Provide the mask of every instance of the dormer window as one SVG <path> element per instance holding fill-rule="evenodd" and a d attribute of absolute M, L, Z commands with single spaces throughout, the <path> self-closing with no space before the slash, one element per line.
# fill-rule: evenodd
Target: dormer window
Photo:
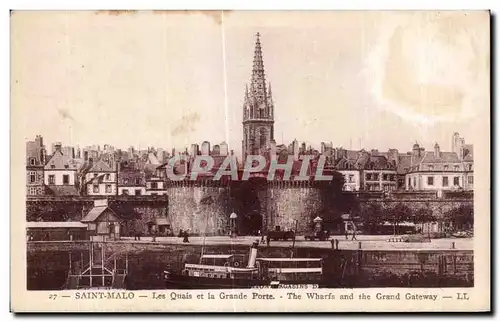
<path fill-rule="evenodd" d="M 448 171 L 448 167 L 449 169 L 448 165 L 444 165 L 444 171 Z"/>
<path fill-rule="evenodd" d="M 472 171 L 472 164 L 469 164 L 468 166 L 468 170 L 471 171 Z"/>
<path fill-rule="evenodd" d="M 63 168 L 68 169 L 69 167 L 69 165 L 67 164 L 63 166 L 65 167 Z"/>
<path fill-rule="evenodd" d="M 427 166 L 429 167 L 429 170 L 433 170 L 434 168 L 434 166 L 432 165 Z"/>
<path fill-rule="evenodd" d="M 51 167 L 51 169 L 55 169 L 55 165 L 53 164 L 49 167 Z"/>
<path fill-rule="evenodd" d="M 459 170 L 459 166 L 458 165 L 454 165 L 454 170 L 457 171 Z"/>
<path fill-rule="evenodd" d="M 31 165 L 35 165 L 36 163 L 36 162 L 35 158 L 30 158 L 29 161 L 30 166 Z"/>

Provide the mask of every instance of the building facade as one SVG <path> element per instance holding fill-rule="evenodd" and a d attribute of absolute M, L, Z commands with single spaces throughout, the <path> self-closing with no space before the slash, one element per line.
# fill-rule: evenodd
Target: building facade
<path fill-rule="evenodd" d="M 336 171 L 340 172 L 344 177 L 344 182 L 343 191 L 359 191 L 361 187 L 361 171 L 355 167 L 355 160 L 353 160 L 343 157 L 337 161 L 335 167 Z"/>
<path fill-rule="evenodd" d="M 445 152 L 441 151 L 439 144 L 435 143 L 434 151 L 425 151 L 416 144 L 414 145 L 412 155 L 412 163 L 409 171 L 406 176 L 406 184 L 407 190 L 437 191 L 450 190 L 473 190 L 473 169 L 472 154 L 468 155 L 466 159 L 455 151 L 449 152 Z"/>
<path fill-rule="evenodd" d="M 90 168 L 85 175 L 86 195 L 115 195 L 118 193 L 117 186 L 117 174 L 116 167 L 112 167 L 108 164 L 101 160 L 99 160 L 92 164 Z"/>
<path fill-rule="evenodd" d="M 45 163 L 46 153 L 45 147 L 43 143 L 43 139 L 41 136 L 37 135 L 34 141 L 30 141 L 26 143 L 26 194 L 29 196 L 44 195 L 46 191 L 44 181 L 44 167 Z"/>
<path fill-rule="evenodd" d="M 51 194 L 58 195 L 78 195 L 79 193 L 77 188 L 79 183 L 78 180 L 78 174 L 79 164 L 69 156 L 63 154 L 61 150 L 61 144 L 57 142 L 54 146 L 54 153 L 44 167 L 44 184 L 51 190 Z"/>
<path fill-rule="evenodd" d="M 118 183 L 117 187 L 118 191 L 118 195 L 133 195 L 137 196 L 146 195 L 146 184 L 145 175 L 144 171 L 138 169 L 132 168 L 119 168 L 118 175 Z"/>
<path fill-rule="evenodd" d="M 167 193 L 166 186 L 166 182 L 165 182 L 160 178 L 156 176 L 150 176 L 150 177 L 146 179 L 146 181 L 145 194 L 153 196 L 158 195 L 166 195 Z"/>

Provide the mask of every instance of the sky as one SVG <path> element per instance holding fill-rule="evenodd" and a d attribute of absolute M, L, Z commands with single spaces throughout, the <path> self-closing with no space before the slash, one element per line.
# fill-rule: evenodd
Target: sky
<path fill-rule="evenodd" d="M 243 100 L 245 87 L 250 81 L 256 32 L 260 33 L 267 81 L 271 83 L 275 110 L 275 138 L 278 144 L 288 144 L 294 139 L 319 148 L 322 141 L 332 142 L 335 147 L 410 151 L 415 141 L 430 150 L 437 141 L 443 150 L 450 150 L 452 133 L 457 132 L 470 144 L 477 138 L 479 119 L 489 118 L 489 17 L 487 12 L 330 12 L 326 11 L 214 12 L 39 12 L 14 12 L 11 17 L 11 90 L 12 126 L 21 127 L 25 140 L 31 140 L 38 134 L 42 135 L 47 146 L 56 141 L 69 145 L 110 144 L 118 148 L 145 148 L 149 146 L 181 149 L 193 143 L 208 141 L 213 145 L 226 141 L 236 154 L 241 154 Z"/>

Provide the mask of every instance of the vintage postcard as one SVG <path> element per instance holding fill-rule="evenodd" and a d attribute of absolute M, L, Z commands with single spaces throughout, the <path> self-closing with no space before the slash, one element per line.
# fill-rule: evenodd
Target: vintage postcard
<path fill-rule="evenodd" d="M 11 309 L 16 312 L 408 312 L 490 311 L 490 12 L 483 11 L 11 11 L 11 99 L 12 123 L 11 190 L 12 202 Z"/>

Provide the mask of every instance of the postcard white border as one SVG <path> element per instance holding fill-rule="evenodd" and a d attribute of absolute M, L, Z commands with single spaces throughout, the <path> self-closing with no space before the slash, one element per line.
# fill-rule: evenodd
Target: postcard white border
<path fill-rule="evenodd" d="M 411 7 L 399 5 L 396 1 L 379 1 L 375 2 L 367 1 L 350 1 L 344 5 L 340 3 L 336 5 L 329 3 L 325 6 L 329 9 L 354 9 L 354 7 L 366 9 L 384 9 L 389 8 L 412 9 L 436 9 L 437 7 L 441 9 L 483 9 L 498 6 L 497 2 L 491 1 L 476 1 L 472 2 L 460 1 L 455 1 L 444 4 L 437 4 L 433 1 L 419 1 L 414 3 Z M 107 6 L 103 5 L 101 1 L 88 1 L 78 4 L 78 2 L 69 4 L 56 2 L 45 2 L 43 8 L 35 1 L 19 1 L 12 4 L 7 2 L 11 7 L 36 9 L 41 8 L 45 9 L 66 8 L 82 9 L 87 8 L 117 8 L 111 4 Z M 483 287 L 487 288 L 489 293 L 489 279 L 484 284 L 477 269 L 481 269 L 484 273 L 485 266 L 489 266 L 489 260 L 479 263 L 477 249 L 477 244 L 481 245 L 481 249 L 485 250 L 484 245 L 490 242 L 476 237 L 475 241 L 476 245 L 476 263 L 475 267 L 476 285 L 481 284 L 482 291 L 486 291 Z M 298 9 L 324 8 L 326 2 L 322 1 L 289 1 L 278 9 L 285 9 L 289 8 Z M 129 1 L 120 1 L 120 8 L 137 8 L 144 9 L 165 7 L 164 2 L 154 1 L 142 1 L 138 3 Z M 29 303 L 39 303 L 40 309 L 48 307 L 41 299 L 45 296 L 42 294 L 29 294 Z M 222 7 L 232 7 L 236 9 L 249 9 L 249 5 L 242 7 L 229 2 L 224 3 L 218 2 L 214 2 L 215 4 L 211 7 L 215 9 Z M 200 8 L 200 1 L 183 1 L 181 5 L 177 4 L 177 8 Z M 7 206 L 10 200 L 8 198 L 10 187 L 5 184 L 2 187 L 2 197 L 6 198 L 2 204 Z M 4 92 L 5 101 L 9 102 L 9 87 L 10 81 L 5 72 L 5 81 Z M 267 9 L 269 4 L 263 1 L 254 1 L 251 6 L 252 8 Z M 8 119 L 8 109 L 3 109 L 2 112 L 6 110 L 5 116 L 1 118 L 4 123 L 3 129 L 9 128 Z M 9 36 L 7 28 L 3 28 L 2 36 L 8 41 L 4 43 L 8 43 Z M 485 158 L 482 162 L 484 169 L 489 169 L 489 158 Z M 6 295 L 22 295 L 26 300 L 26 296 L 16 288 L 12 293 Z M 5 240 L 2 245 L 9 245 L 10 240 L 5 237 L 9 235 L 5 232 L 3 236 Z M 3 158 L 2 162 L 5 162 L 4 169 L 9 169 L 8 158 Z M 481 200 L 475 199 L 476 205 L 490 202 L 483 199 Z M 8 136 L 5 136 L 4 146 L 9 146 L 10 144 Z M 4 22 L 3 26 L 8 25 L 8 16 L 4 13 Z M 489 231 L 489 228 L 478 224 L 477 229 L 481 228 Z M 12 143 L 15 143 L 14 136 L 15 130 L 12 126 L 13 139 Z M 483 179 L 489 179 L 489 175 L 485 173 Z M 14 260 L 16 252 L 12 251 L 12 260 Z M 16 160 L 15 153 L 11 157 L 13 162 Z M 485 295 L 485 292 L 479 292 L 477 296 Z M 13 211 L 17 209 L 13 203 L 12 208 Z M 9 276 L 7 272 L 2 272 L 4 276 Z M 12 238 L 15 234 L 14 229 L 12 229 Z M 8 63 L 8 51 L 6 62 L 5 67 Z M 471 140 L 477 145 L 478 140 Z M 86 306 L 79 304 L 80 309 Z M 481 191 L 488 195 L 489 191 Z M 481 168 L 480 162 L 476 168 Z M 11 192 L 15 191 L 13 184 Z M 3 177 L 8 178 L 9 171 L 7 171 L 7 176 Z M 9 213 L 7 209 L 3 213 Z M 20 191 L 24 191 L 21 186 Z M 10 267 L 14 266 L 14 261 Z M 20 250 L 19 253 L 25 253 Z M 14 245 L 17 243 L 13 240 Z M 475 194 L 478 195 L 479 191 Z"/>

